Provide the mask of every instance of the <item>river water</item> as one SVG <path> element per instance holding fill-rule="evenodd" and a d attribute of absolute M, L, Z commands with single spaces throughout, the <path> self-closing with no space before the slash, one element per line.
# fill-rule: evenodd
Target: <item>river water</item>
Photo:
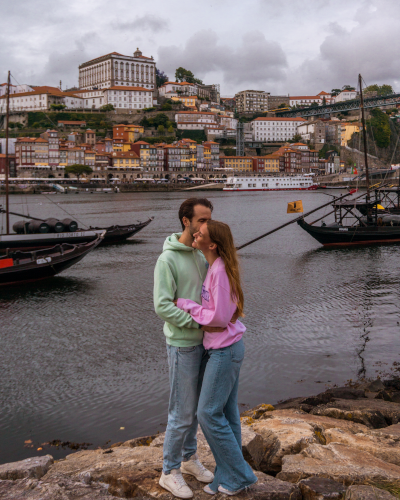
<path fill-rule="evenodd" d="M 152 301 L 153 269 L 166 236 L 179 230 L 178 207 L 188 194 L 177 193 L 148 193 L 11 196 L 11 210 L 29 210 L 32 216 L 64 218 L 66 211 L 88 225 L 125 224 L 156 216 L 151 224 L 127 243 L 97 249 L 76 265 L 54 278 L 36 284 L 0 290 L 0 463 L 47 453 L 58 459 L 71 451 L 44 446 L 42 452 L 36 449 L 49 440 L 91 442 L 93 447 L 165 430 L 168 397 L 167 361 L 161 321 L 154 314 Z M 378 370 L 387 370 L 400 356 L 400 295 L 399 246 L 325 250 L 298 226 L 294 224 L 240 251 L 245 293 L 246 356 L 241 373 L 240 402 L 245 407 L 323 391 L 326 385 L 337 384 L 362 376 L 374 377 Z M 230 223 L 237 245 L 297 216 L 286 214 L 287 202 L 302 199 L 306 211 L 329 200 L 322 192 L 295 192 L 240 193 L 206 192 L 214 204 L 214 218 Z M 23 446 L 30 439 L 32 447 Z"/>

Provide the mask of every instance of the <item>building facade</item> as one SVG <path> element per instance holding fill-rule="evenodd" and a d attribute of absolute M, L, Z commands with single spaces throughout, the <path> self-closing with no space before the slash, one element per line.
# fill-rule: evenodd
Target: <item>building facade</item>
<path fill-rule="evenodd" d="M 260 112 L 264 112 L 268 111 L 268 98 L 270 93 L 262 91 L 252 90 L 245 90 L 240 92 L 235 95 L 235 99 L 237 112 L 242 113 L 253 112 L 251 113 Z"/>
<path fill-rule="evenodd" d="M 268 117 L 261 117 L 251 121 L 252 137 L 253 141 L 266 142 L 281 142 L 293 139 L 297 132 L 297 127 L 306 121 L 302 118 L 290 118 Z"/>
<path fill-rule="evenodd" d="M 155 76 L 156 64 L 153 57 L 144 57 L 138 48 L 131 56 L 126 56 L 116 52 L 113 52 L 84 63 L 79 66 L 79 85 L 80 89 L 98 89 L 118 86 L 135 86 L 153 90 L 155 89 Z"/>

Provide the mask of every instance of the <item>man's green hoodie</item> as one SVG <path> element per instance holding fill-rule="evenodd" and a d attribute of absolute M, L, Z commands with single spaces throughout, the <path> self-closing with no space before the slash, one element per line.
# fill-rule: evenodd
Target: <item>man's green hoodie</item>
<path fill-rule="evenodd" d="M 201 304 L 201 298 L 202 286 L 207 273 L 207 261 L 201 252 L 178 241 L 182 233 L 177 233 L 168 237 L 164 244 L 162 253 L 158 259 L 154 274 L 154 304 L 156 313 L 164 322 L 164 333 L 168 344 L 177 347 L 186 347 L 200 345 L 203 341 L 203 332 L 189 314 L 178 308 L 174 305 L 173 300 L 180 298 L 190 299 Z"/>

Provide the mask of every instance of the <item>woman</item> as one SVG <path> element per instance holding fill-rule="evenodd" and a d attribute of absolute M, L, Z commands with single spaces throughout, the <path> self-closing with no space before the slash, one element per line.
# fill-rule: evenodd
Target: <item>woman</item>
<path fill-rule="evenodd" d="M 240 279 L 238 260 L 229 225 L 209 219 L 194 236 L 193 247 L 202 251 L 209 265 L 207 275 L 202 288 L 202 305 L 188 299 L 177 299 L 177 307 L 189 313 L 199 325 L 225 328 L 222 333 L 213 333 L 205 332 L 203 342 L 205 348 L 208 352 L 209 358 L 204 376 L 198 409 L 198 420 L 213 453 L 216 463 L 214 481 L 205 487 L 204 491 L 212 495 L 219 491 L 229 495 L 233 495 L 256 482 L 257 478 L 243 457 L 241 445 L 241 435 L 240 418 L 237 401 L 240 369 L 244 356 L 244 345 L 242 339 L 245 328 L 241 321 L 230 322 L 235 311 L 242 317 L 244 302 Z"/>

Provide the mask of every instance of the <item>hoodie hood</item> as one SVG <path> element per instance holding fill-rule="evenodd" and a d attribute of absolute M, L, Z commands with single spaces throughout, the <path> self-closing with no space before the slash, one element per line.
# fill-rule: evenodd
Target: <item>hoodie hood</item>
<path fill-rule="evenodd" d="M 163 251 L 167 250 L 182 251 L 186 251 L 190 252 L 194 251 L 194 248 L 188 246 L 178 241 L 182 234 L 183 233 L 175 233 L 170 236 L 167 237 L 164 243 L 163 247 Z"/>

